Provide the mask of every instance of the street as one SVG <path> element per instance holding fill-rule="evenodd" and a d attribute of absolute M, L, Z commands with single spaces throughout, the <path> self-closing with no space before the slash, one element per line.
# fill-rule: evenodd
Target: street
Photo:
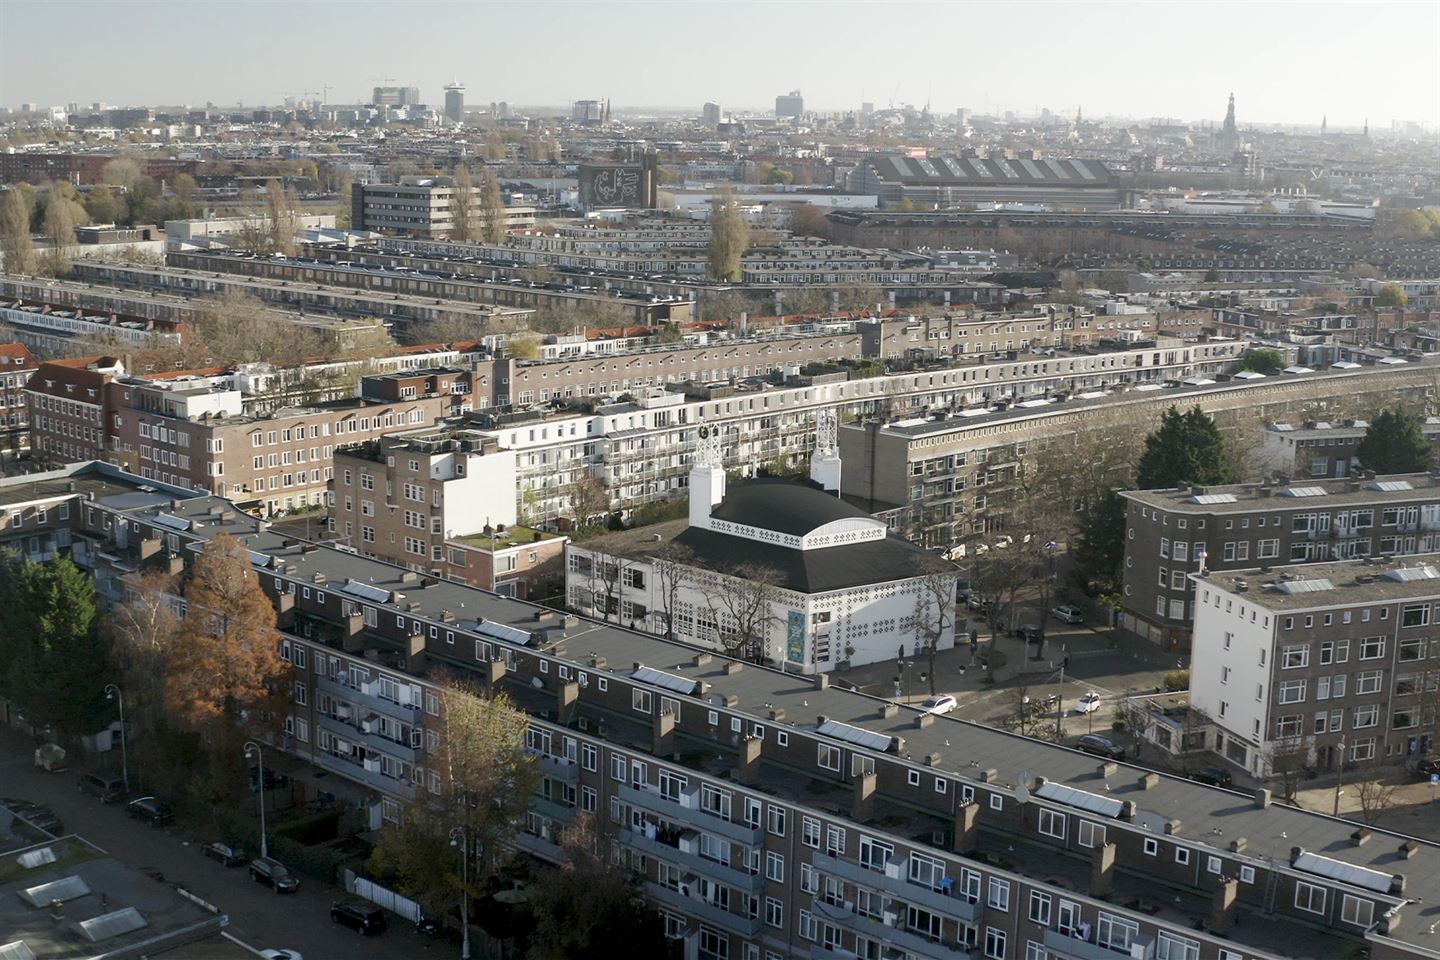
<path fill-rule="evenodd" d="M 245 867 L 227 868 L 201 854 L 200 847 L 214 837 L 184 837 L 182 826 L 156 830 L 126 816 L 123 804 L 106 805 L 76 790 L 77 771 L 50 774 L 33 766 L 33 745 L 29 738 L 6 729 L 0 732 L 0 793 L 46 805 L 60 818 L 67 833 L 78 834 L 133 868 L 160 871 L 168 883 L 180 885 L 218 908 L 230 918 L 229 933 L 255 949 L 284 948 L 298 951 L 308 960 L 357 957 L 383 958 L 458 955 L 459 949 L 445 941 L 421 937 L 402 919 L 389 914 L 390 928 L 381 936 L 363 937 L 330 921 L 329 906 L 345 897 L 344 892 L 303 876 L 298 893 L 280 896 L 252 881 Z"/>

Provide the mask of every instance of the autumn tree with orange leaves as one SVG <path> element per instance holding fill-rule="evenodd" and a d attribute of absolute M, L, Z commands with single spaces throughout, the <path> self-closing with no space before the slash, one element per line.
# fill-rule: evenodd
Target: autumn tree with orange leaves
<path fill-rule="evenodd" d="M 210 795 L 215 803 L 232 795 L 240 780 L 236 774 L 243 757 L 241 745 L 246 738 L 260 735 L 275 726 L 284 681 L 288 679 L 290 666 L 281 656 L 275 609 L 260 587 L 245 544 L 222 532 L 209 541 L 196 558 L 185 591 L 186 613 L 180 624 L 165 675 L 165 701 L 172 720 L 198 733 L 211 762 Z"/>

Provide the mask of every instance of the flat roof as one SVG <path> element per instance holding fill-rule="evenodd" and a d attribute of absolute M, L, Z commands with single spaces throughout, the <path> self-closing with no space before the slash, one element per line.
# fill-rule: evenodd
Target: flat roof
<path fill-rule="evenodd" d="M 1354 605 L 1360 603 L 1387 603 L 1440 597 L 1440 554 L 1413 554 L 1397 557 L 1308 563 L 1239 570 L 1209 571 L 1192 575 L 1198 584 L 1211 584 L 1228 592 L 1239 594 L 1257 606 L 1278 611 Z"/>
<path fill-rule="evenodd" d="M 1356 823 L 1279 804 L 1259 808 L 1250 795 L 1163 774 L 1147 790 L 1140 779 L 1154 771 L 1120 762 L 1108 777 L 1100 759 L 1073 749 L 947 716 L 935 717 L 926 727 L 915 726 L 920 710 L 903 706 L 890 715 L 891 702 L 833 685 L 819 690 L 811 678 L 740 661 L 742 669 L 727 674 L 728 658 L 712 651 L 578 617 L 562 644 L 572 655 L 560 656 L 541 648 L 534 652 L 629 681 L 637 662 L 672 676 L 709 683 L 711 698 L 737 697 L 737 710 L 769 726 L 768 711 L 784 709 L 784 725 L 814 734 L 822 718 L 906 742 L 900 758 L 930 772 L 979 783 L 984 770 L 997 772 L 989 786 L 1013 790 L 1030 776 L 1137 804 L 1133 827 L 1161 837 L 1169 820 L 1181 820 L 1184 831 L 1168 839 L 1222 853 L 1234 837 L 1247 838 L 1246 856 L 1260 862 L 1273 858 L 1289 862 L 1292 847 L 1299 846 L 1363 868 L 1407 875 L 1407 894 L 1440 904 L 1440 844 L 1378 829 L 1364 847 L 1351 845 Z M 555 622 L 536 619 L 549 608 L 448 581 L 427 579 L 391 564 L 285 536 L 218 497 L 201 495 L 164 506 L 164 512 L 199 522 L 201 536 L 224 530 L 240 537 L 251 550 L 281 558 L 287 566 L 282 575 L 304 581 L 322 573 L 333 591 L 352 580 L 391 594 L 390 607 L 410 617 L 436 621 L 443 609 L 460 621 L 443 627 L 480 637 L 471 627 L 479 617 L 528 632 Z M 1420 841 L 1414 856 L 1400 863 L 1395 851 L 1410 838 Z M 1423 928 L 1407 922 L 1393 935 L 1405 941 L 1423 935 Z M 152 503 L 127 510 L 140 518 L 153 518 L 160 510 Z M 609 667 L 597 669 L 589 665 L 589 656 L 605 657 Z M 930 753 L 940 758 L 932 768 L 922 762 Z M 698 652 L 710 653 L 707 663 L 697 663 Z M 808 800 L 800 794 L 788 798 L 803 805 Z M 1322 573 L 1306 564 L 1305 575 Z M 1398 582 L 1390 589 L 1412 589 Z M 405 609 L 418 601 L 418 612 Z"/>
<path fill-rule="evenodd" d="M 1202 514 L 1248 513 L 1260 510 L 1323 509 L 1334 506 L 1381 506 L 1392 503 L 1430 502 L 1440 500 L 1440 476 L 1425 473 L 1388 475 L 1367 479 L 1317 479 L 1303 478 L 1287 484 L 1246 483 L 1197 487 L 1121 491 L 1120 495 L 1131 501 L 1167 512 Z"/>

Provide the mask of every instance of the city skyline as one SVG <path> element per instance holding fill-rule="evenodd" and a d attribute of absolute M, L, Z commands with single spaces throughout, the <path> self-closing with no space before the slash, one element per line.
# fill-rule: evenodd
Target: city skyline
<path fill-rule="evenodd" d="M 767 110 L 776 95 L 799 88 L 809 110 L 834 112 L 912 103 L 944 116 L 964 107 L 975 114 L 1074 114 L 1219 122 L 1229 92 L 1236 92 L 1239 124 L 1318 125 L 1325 117 L 1331 129 L 1386 128 L 1393 119 L 1440 127 L 1440 68 L 1422 58 L 1398 58 L 1350 44 L 1344 14 L 1362 11 L 1371 36 L 1440 34 L 1440 3 L 1320 4 L 1337 15 L 1296 19 L 1289 4 L 1028 4 L 1065 43 L 1023 38 L 1020 56 L 1006 33 L 1034 20 L 1012 6 L 896 2 L 884 8 L 897 29 L 895 46 L 876 48 L 874 34 L 845 22 L 820 21 L 814 3 L 749 4 L 549 3 L 536 43 L 487 42 L 487 32 L 513 38 L 536 28 L 536 5 L 419 3 L 404 6 L 406 19 L 447 21 L 455 26 L 404 49 L 375 24 L 379 4 L 287 4 L 286 23 L 257 46 L 253 30 L 221 31 L 170 0 L 109 4 L 77 3 L 7 2 L 0 10 L 0 104 L 15 110 L 19 105 L 272 104 L 329 93 L 330 103 L 365 101 L 374 86 L 417 85 L 425 102 L 441 105 L 444 85 L 455 78 L 467 86 L 467 102 L 560 107 L 580 98 L 607 98 L 619 109 L 693 110 L 714 99 L 727 110 Z M 57 59 L 32 40 L 55 28 L 59 10 L 94 27 L 66 39 L 71 55 Z M 155 46 L 165 69 L 115 68 L 116 50 L 130 44 Z M 258 2 L 240 5 L 241 15 L 258 17 L 279 6 Z M 875 56 L 885 48 L 895 53 L 890 63 Z"/>

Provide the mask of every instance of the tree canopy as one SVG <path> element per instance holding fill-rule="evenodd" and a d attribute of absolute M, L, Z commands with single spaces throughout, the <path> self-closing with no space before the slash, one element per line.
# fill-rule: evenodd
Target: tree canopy
<path fill-rule="evenodd" d="M 1235 371 L 1251 371 L 1267 375 L 1278 374 L 1284 367 L 1284 359 L 1280 352 L 1272 349 L 1260 348 L 1253 348 L 1245 351 L 1241 357 Z"/>
<path fill-rule="evenodd" d="M 1404 308 L 1408 302 L 1408 296 L 1400 284 L 1393 282 L 1386 282 L 1381 288 L 1374 301 L 1374 305 L 1378 307 L 1393 307 Z"/>
<path fill-rule="evenodd" d="M 750 227 L 744 213 L 730 188 L 726 187 L 721 190 L 713 203 L 710 220 L 711 232 L 708 250 L 711 278 L 719 280 L 735 281 L 740 278 L 742 257 L 749 244 Z"/>
<path fill-rule="evenodd" d="M 1383 474 L 1421 472 L 1429 469 L 1433 459 L 1433 447 L 1429 439 L 1424 436 L 1419 419 L 1399 407 L 1381 411 L 1370 424 L 1357 450 L 1357 456 L 1363 468 Z"/>
<path fill-rule="evenodd" d="M 1174 486 L 1181 483 L 1202 484 L 1216 484 L 1230 482 L 1231 476 L 1225 453 L 1224 439 L 1212 418 L 1197 406 L 1184 414 L 1172 405 L 1162 416 L 1160 426 L 1146 437 L 1144 451 L 1136 468 L 1136 483 L 1142 489 L 1154 489 Z"/>
<path fill-rule="evenodd" d="M 0 665 L 6 690 L 33 723 L 41 727 L 49 726 L 65 737 L 92 733 L 101 723 L 102 688 L 109 670 L 107 646 L 96 630 L 96 601 L 92 579 L 66 556 L 38 564 L 7 555 L 0 565 L 0 586 L 6 601 L 0 608 Z"/>

